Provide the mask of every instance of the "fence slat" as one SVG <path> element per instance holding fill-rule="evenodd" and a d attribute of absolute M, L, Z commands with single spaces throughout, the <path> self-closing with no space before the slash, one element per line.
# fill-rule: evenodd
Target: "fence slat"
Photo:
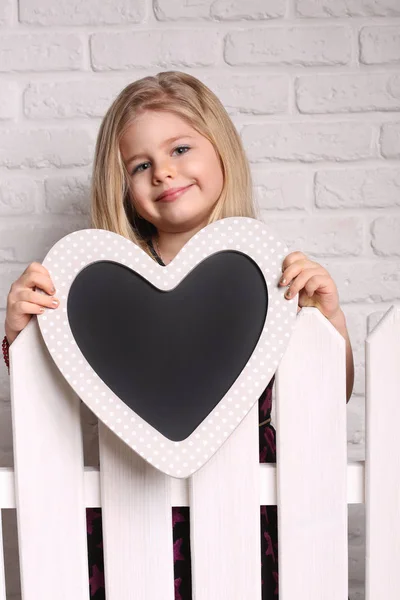
<path fill-rule="evenodd" d="M 0 469 L 0 509 L 9 508 L 15 508 L 15 493 L 14 474 L 14 470 L 10 468 L 4 467 Z"/>
<path fill-rule="evenodd" d="M 231 600 L 235 598 L 257 600 L 261 599 L 260 511 L 258 419 L 258 407 L 257 402 L 244 420 L 212 458 L 196 473 L 190 479 L 191 543 L 193 595 L 193 600 L 209 600 L 213 598 L 220 600 Z"/>
<path fill-rule="evenodd" d="M 398 600 L 400 585 L 400 517 L 400 463 L 399 440 L 400 405 L 400 307 L 391 307 L 384 317 L 366 340 L 366 455 L 365 459 L 366 483 L 366 600 L 374 600 L 379 597 L 388 600 Z"/>
<path fill-rule="evenodd" d="M 104 548 L 106 600 L 153 600 L 157 599 L 174 600 L 173 548 L 171 498 L 171 480 L 146 462 L 134 452 L 107 427 L 99 422 L 100 452 L 100 470 Z"/>
<path fill-rule="evenodd" d="M 23 600 L 81 600 L 89 600 L 88 571 L 83 476 L 83 455 L 80 419 L 80 401 L 57 369 L 45 346 L 35 317 L 10 347 L 11 369 L 11 392 L 17 514 L 22 596 Z"/>
<path fill-rule="evenodd" d="M 364 504 L 365 499 L 364 478 L 364 461 L 350 461 L 347 466 L 347 504 Z M 264 463 L 259 465 L 260 495 L 260 505 L 277 505 L 276 481 L 276 463 Z M 101 507 L 100 484 L 100 471 L 98 467 L 86 467 L 84 472 L 85 492 L 85 507 Z M 0 468 L 0 508 L 15 508 L 14 489 L 14 475 L 12 469 Z M 171 478 L 171 506 L 189 507 L 188 480 Z"/>
<path fill-rule="evenodd" d="M 276 402 L 277 426 L 277 489 L 278 493 L 279 571 L 280 599 L 306 598 L 310 600 L 343 600 L 347 598 L 348 580 L 346 468 L 347 463 L 345 373 L 345 341 L 317 309 L 308 308 L 299 313 L 294 333 L 277 372 Z"/>

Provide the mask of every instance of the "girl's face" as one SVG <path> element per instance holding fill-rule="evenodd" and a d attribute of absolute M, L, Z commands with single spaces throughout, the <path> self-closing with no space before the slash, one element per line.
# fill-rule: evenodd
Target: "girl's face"
<path fill-rule="evenodd" d="M 171 233 L 182 233 L 201 228 L 208 223 L 208 219 L 223 189 L 223 173 L 219 158 L 212 144 L 183 120 L 173 113 L 150 111 L 146 111 L 136 118 L 126 130 L 120 141 L 120 147 L 122 158 L 128 171 L 132 202 L 140 216 L 152 223 L 157 229 Z M 175 188 L 187 188 L 182 194 L 159 198 L 162 193 Z"/>

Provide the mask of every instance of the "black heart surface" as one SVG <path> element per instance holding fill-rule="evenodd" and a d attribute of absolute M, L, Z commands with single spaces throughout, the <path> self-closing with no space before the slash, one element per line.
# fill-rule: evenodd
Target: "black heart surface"
<path fill-rule="evenodd" d="M 120 263 L 104 260 L 90 264 L 77 275 L 70 288 L 67 305 L 68 320 L 77 345 L 88 363 L 109 388 L 131 409 L 171 441 L 182 441 L 190 435 L 217 405 L 244 369 L 256 346 L 262 332 L 268 311 L 268 292 L 264 277 L 258 266 L 249 256 L 231 249 L 213 254 L 201 262 L 174 288 L 168 291 L 160 290 L 140 275 Z"/>

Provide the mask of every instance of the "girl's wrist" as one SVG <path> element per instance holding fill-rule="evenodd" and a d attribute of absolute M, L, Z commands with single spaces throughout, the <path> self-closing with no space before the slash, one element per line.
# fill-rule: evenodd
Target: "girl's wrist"
<path fill-rule="evenodd" d="M 332 316 L 328 317 L 327 317 L 329 321 L 333 323 L 340 322 L 345 323 L 345 316 L 342 309 L 339 307 L 335 313 Z"/>
<path fill-rule="evenodd" d="M 328 318 L 330 322 L 335 328 L 343 337 L 347 338 L 348 334 L 347 329 L 347 325 L 345 315 L 342 309 L 340 307 L 338 310 L 332 317 Z"/>
<path fill-rule="evenodd" d="M 9 345 L 11 345 L 18 335 L 19 332 L 17 332 L 13 330 L 8 326 L 7 321 L 5 323 L 5 334 Z"/>

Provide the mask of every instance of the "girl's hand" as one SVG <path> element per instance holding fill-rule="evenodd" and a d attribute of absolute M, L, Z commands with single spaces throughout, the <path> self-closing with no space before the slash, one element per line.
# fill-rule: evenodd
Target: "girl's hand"
<path fill-rule="evenodd" d="M 291 253 L 284 259 L 282 267 L 283 275 L 278 285 L 289 287 L 284 296 L 289 299 L 299 293 L 298 304 L 299 308 L 306 307 L 315 307 L 319 309 L 323 315 L 329 319 L 334 318 L 340 310 L 338 293 L 336 285 L 326 269 L 319 264 L 308 259 L 302 252 L 297 251 Z"/>
<path fill-rule="evenodd" d="M 47 269 L 39 263 L 34 262 L 30 264 L 21 276 L 12 284 L 7 299 L 7 306 L 5 324 L 5 332 L 10 345 L 29 322 L 33 314 L 40 314 L 44 312 L 45 308 L 57 308 L 60 302 L 53 296 L 55 289 Z M 46 295 L 34 290 L 38 287 L 46 293 Z"/>

